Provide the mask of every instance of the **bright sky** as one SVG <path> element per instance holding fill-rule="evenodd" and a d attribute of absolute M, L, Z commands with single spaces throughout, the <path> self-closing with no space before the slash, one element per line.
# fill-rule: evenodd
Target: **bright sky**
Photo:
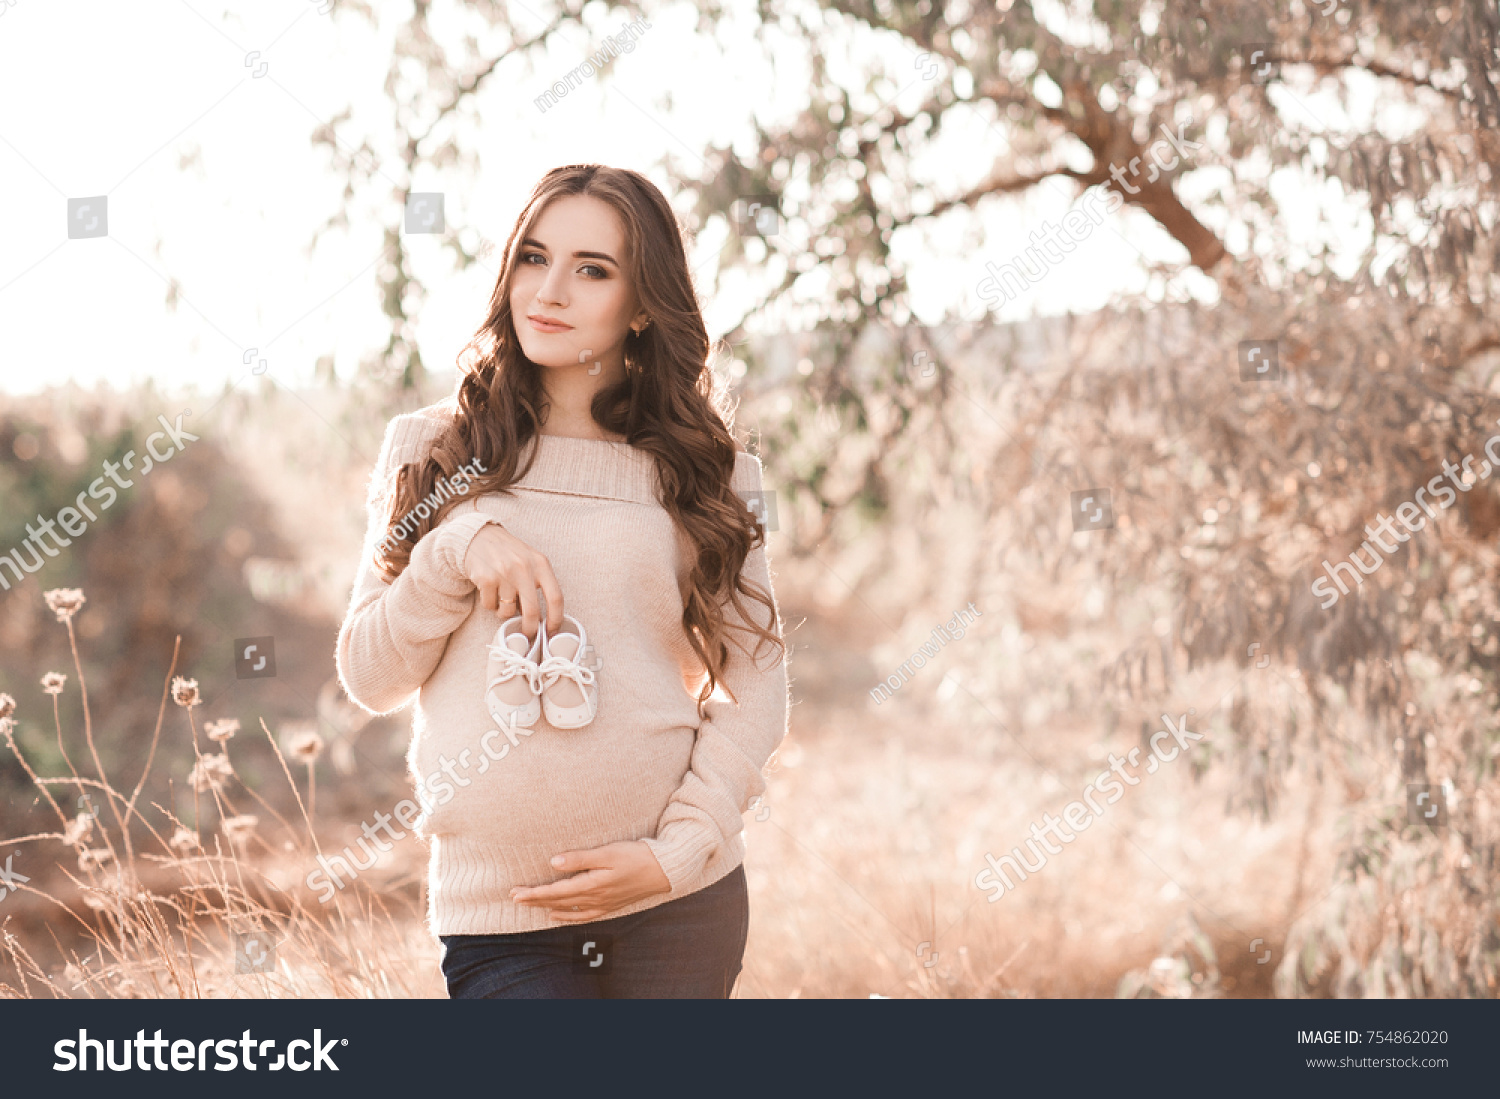
<path fill-rule="evenodd" d="M 229 6 L 209 0 L 177 0 L 148 8 L 97 1 L 0 0 L 0 200 L 8 211 L 0 238 L 0 392 L 29 393 L 69 380 L 122 387 L 149 377 L 167 390 L 194 383 L 212 391 L 250 377 L 247 355 L 285 386 L 308 384 L 318 357 L 331 354 L 340 377 L 351 377 L 361 356 L 386 341 L 372 270 L 385 226 L 401 221 L 385 181 L 344 208 L 341 181 L 308 137 L 316 127 L 353 108 L 335 131 L 346 150 L 368 139 L 392 184 L 403 178 L 391 151 L 383 84 L 401 5 L 383 3 L 381 29 L 356 16 L 321 14 L 318 0 L 278 0 Z M 665 9 L 605 83 L 595 77 L 543 114 L 531 102 L 620 29 L 623 18 L 567 34 L 532 70 L 508 61 L 462 128 L 480 166 L 472 181 L 460 165 L 420 167 L 414 190 L 444 192 L 446 222 L 473 247 L 481 236 L 501 243 L 535 179 L 555 165 L 589 160 L 637 169 L 664 184 L 654 165 L 665 155 L 692 170 L 707 144 L 731 141 L 747 152 L 751 117 L 770 123 L 797 110 L 806 94 L 806 68 L 782 44 L 775 69 L 752 39 L 749 16 L 698 36 L 693 5 Z M 977 250 L 962 215 L 899 236 L 919 319 L 936 322 L 945 306 L 961 303 L 968 318 L 983 311 L 974 291 L 989 263 L 1010 261 L 1046 219 L 1057 223 L 1076 197 L 1073 185 L 1054 179 L 986 219 L 986 244 Z M 1109 219 L 1034 288 L 997 311 L 998 318 L 1098 308 L 1117 289 L 1161 294 L 1142 273 L 1142 258 L 1180 260 L 1183 253 L 1145 216 L 1129 209 Z M 482 319 L 497 260 L 458 275 L 436 236 L 410 238 L 415 271 L 430 293 L 416 333 L 427 364 L 446 369 Z M 994 168 L 970 154 L 999 131 L 976 114 L 952 126 L 921 168 L 922 177 L 977 182 Z M 896 106 L 915 107 L 926 87 L 917 57 L 889 41 L 858 40 L 852 57 L 878 54 L 900 86 Z M 107 237 L 69 239 L 69 200 L 107 197 Z M 737 320 L 754 285 L 729 279 L 706 315 L 714 336 Z M 700 232 L 693 262 L 706 278 L 730 227 L 717 219 Z M 510 10 L 528 33 L 542 26 L 548 8 L 512 2 Z M 1193 273 L 1176 290 L 1212 297 L 1209 282 Z M 333 217 L 348 220 L 308 249 L 314 232 Z M 166 308 L 169 280 L 177 285 L 176 312 Z M 774 255 L 762 275 L 779 275 Z"/>

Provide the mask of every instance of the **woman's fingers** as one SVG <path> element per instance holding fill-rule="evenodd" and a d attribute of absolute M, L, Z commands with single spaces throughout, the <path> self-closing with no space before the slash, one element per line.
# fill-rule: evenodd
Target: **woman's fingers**
<path fill-rule="evenodd" d="M 505 595 L 508 582 L 504 575 L 504 569 L 497 566 L 497 559 L 503 552 L 508 534 L 495 525 L 485 525 L 471 542 L 463 563 L 464 570 L 479 592 L 481 604 L 487 609 L 494 611 L 502 609 L 499 602 L 500 598 Z"/>
<path fill-rule="evenodd" d="M 607 875 L 590 871 L 543 886 L 528 888 L 517 888 L 512 890 L 512 898 L 517 903 L 560 909 L 569 909 L 576 904 L 581 907 L 597 907 L 603 899 L 600 892 L 610 884 Z"/>
<path fill-rule="evenodd" d="M 649 854 L 649 849 L 639 841 L 619 841 L 599 847 L 560 852 L 555 855 L 550 863 L 553 869 L 570 874 L 585 870 L 600 869 L 615 869 L 627 863 L 629 854 Z M 633 846 L 638 844 L 646 850 L 638 850 Z"/>
<path fill-rule="evenodd" d="M 466 571 L 479 590 L 483 607 L 508 617 L 521 616 L 523 631 L 529 640 L 535 638 L 541 623 L 539 588 L 546 600 L 548 629 L 553 631 L 561 627 L 563 614 L 563 595 L 548 559 L 498 525 L 485 525 L 471 544 L 464 563 Z"/>
<path fill-rule="evenodd" d="M 562 626 L 563 596 L 549 562 L 541 554 L 534 554 L 516 566 L 518 610 L 523 619 L 523 630 L 528 638 L 535 638 L 541 619 L 541 611 L 538 588 L 546 600 L 548 633 L 554 632 Z"/>
<path fill-rule="evenodd" d="M 523 564 L 517 567 L 518 578 L 516 582 L 516 608 L 514 612 L 521 615 L 523 632 L 529 640 L 536 638 L 540 621 L 540 612 L 535 582 Z"/>
<path fill-rule="evenodd" d="M 585 922 L 598 919 L 607 918 L 609 909 L 597 908 L 583 908 L 575 912 L 570 909 L 558 910 L 554 909 L 549 911 L 549 917 L 559 922 L 568 924 Z"/>
<path fill-rule="evenodd" d="M 505 619 L 519 613 L 519 602 L 508 581 L 501 579 L 480 587 L 483 606 L 497 612 Z"/>
<path fill-rule="evenodd" d="M 549 561 L 544 556 L 538 555 L 534 577 L 535 585 L 541 588 L 545 596 L 548 613 L 547 623 L 549 632 L 555 632 L 562 627 L 564 608 L 563 595 Z"/>

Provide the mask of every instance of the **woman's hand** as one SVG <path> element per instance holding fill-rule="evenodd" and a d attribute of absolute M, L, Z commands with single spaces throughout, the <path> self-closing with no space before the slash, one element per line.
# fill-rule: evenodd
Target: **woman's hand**
<path fill-rule="evenodd" d="M 642 841 L 621 841 L 593 849 L 565 852 L 551 859 L 553 868 L 574 873 L 571 877 L 540 887 L 511 889 L 512 902 L 549 908 L 551 917 L 559 922 L 574 923 L 603 918 L 609 913 L 646 897 L 671 890 L 670 882 L 649 847 Z"/>
<path fill-rule="evenodd" d="M 477 586 L 484 608 L 510 615 L 521 614 L 522 628 L 528 639 L 535 639 L 541 618 L 536 590 L 541 589 L 545 596 L 549 633 L 561 628 L 564 611 L 563 597 L 555 575 L 547 558 L 496 523 L 486 523 L 470 543 L 462 565 L 467 577 Z"/>

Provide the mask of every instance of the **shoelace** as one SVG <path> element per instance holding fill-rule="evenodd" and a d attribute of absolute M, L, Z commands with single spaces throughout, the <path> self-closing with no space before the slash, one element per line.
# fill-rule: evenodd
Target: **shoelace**
<path fill-rule="evenodd" d="M 578 663 L 575 658 L 567 658 L 559 656 L 549 656 L 543 660 L 539 667 L 543 683 L 543 689 L 553 686 L 559 679 L 565 677 L 574 681 L 579 687 L 581 693 L 587 698 L 586 686 L 595 683 L 595 670 Z"/>
<path fill-rule="evenodd" d="M 491 644 L 487 647 L 491 653 L 501 659 L 501 667 L 487 685 L 487 693 L 499 684 L 510 680 L 520 675 L 526 678 L 533 694 L 540 694 L 543 688 L 541 677 L 541 669 L 526 656 L 516 652 L 503 644 Z"/>

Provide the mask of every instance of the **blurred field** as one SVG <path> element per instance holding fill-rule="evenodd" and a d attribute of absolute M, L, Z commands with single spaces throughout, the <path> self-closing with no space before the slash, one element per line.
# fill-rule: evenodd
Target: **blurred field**
<path fill-rule="evenodd" d="M 972 884 L 987 849 L 997 854 L 1023 841 L 1045 810 L 1057 814 L 1099 770 L 1088 754 L 1099 735 L 1083 714 L 1062 715 L 1021 744 L 1000 733 L 961 690 L 939 701 L 942 660 L 884 704 L 809 687 L 795 712 L 792 736 L 773 771 L 764 822 L 747 813 L 753 916 L 742 996 L 1112 996 L 1127 973 L 1146 970 L 1156 957 L 1182 957 L 1200 977 L 1193 992 L 1269 996 L 1273 964 L 1257 965 L 1248 950 L 1251 937 L 1263 937 L 1278 962 L 1288 911 L 1300 890 L 1328 875 L 1327 844 L 1314 845 L 1321 859 L 1303 849 L 1299 812 L 1271 826 L 1225 812 L 1224 781 L 1194 782 L 1187 766 L 1141 779 L 1099 824 L 1080 835 L 1027 881 L 995 902 Z M 873 635 L 879 625 L 868 612 L 838 615 L 803 605 L 807 617 L 797 646 L 806 685 L 840 659 L 875 670 L 867 655 L 841 648 L 838 639 Z M 1217 956 L 1218 981 L 1192 946 L 1195 918 Z M 983 641 L 990 628 L 982 616 L 974 632 L 952 646 Z"/>

